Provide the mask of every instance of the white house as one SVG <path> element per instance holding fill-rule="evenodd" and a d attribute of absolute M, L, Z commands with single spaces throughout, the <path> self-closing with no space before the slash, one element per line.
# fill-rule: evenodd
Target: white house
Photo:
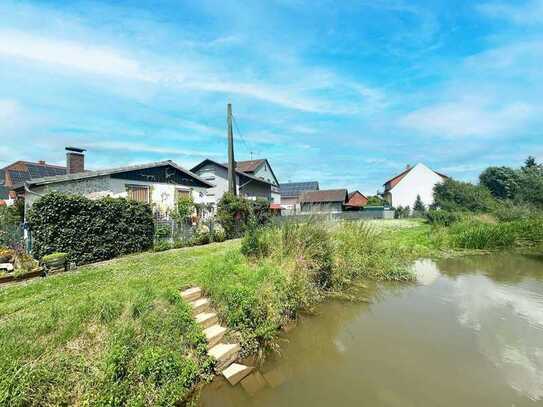
<path fill-rule="evenodd" d="M 69 150 L 67 174 L 33 179 L 24 182 L 14 188 L 19 197 L 24 198 L 26 211 L 43 195 L 53 191 L 84 196 L 93 199 L 105 197 L 125 197 L 150 204 L 156 213 L 165 215 L 174 208 L 179 197 L 185 195 L 191 195 L 195 203 L 205 203 L 207 191 L 215 186 L 170 160 L 165 161 L 94 171 L 85 171 L 82 150 L 78 151 Z M 74 158 L 69 156 L 73 154 L 79 155 Z"/>
<path fill-rule="evenodd" d="M 436 184 L 442 182 L 449 177 L 434 171 L 423 164 L 419 163 L 413 167 L 409 166 L 401 173 L 384 183 L 384 198 L 391 206 L 396 208 L 400 206 L 413 208 L 415 202 L 418 194 L 422 201 L 427 207 L 433 203 L 433 189 Z"/>
<path fill-rule="evenodd" d="M 266 158 L 258 160 L 242 161 L 236 162 L 236 182 L 238 195 L 243 196 L 249 199 L 263 198 L 268 200 L 272 203 L 279 204 L 281 199 L 278 182 Z M 208 182 L 214 184 L 214 187 L 210 188 L 207 195 L 207 202 L 216 205 L 228 190 L 228 165 L 225 163 L 219 163 L 210 159 L 205 159 L 190 170 Z"/>

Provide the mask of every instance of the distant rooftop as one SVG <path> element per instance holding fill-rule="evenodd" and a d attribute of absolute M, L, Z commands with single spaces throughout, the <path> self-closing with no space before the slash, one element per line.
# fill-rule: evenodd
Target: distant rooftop
<path fill-rule="evenodd" d="M 296 182 L 280 184 L 280 192 L 282 198 L 295 198 L 299 197 L 302 193 L 312 191 L 319 191 L 319 185 L 318 181 L 309 181 L 307 182 Z"/>

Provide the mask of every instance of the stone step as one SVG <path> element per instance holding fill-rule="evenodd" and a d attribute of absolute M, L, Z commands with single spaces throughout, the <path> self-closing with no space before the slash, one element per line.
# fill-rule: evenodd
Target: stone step
<path fill-rule="evenodd" d="M 199 299 L 202 295 L 202 289 L 199 287 L 193 287 L 185 290 L 181 292 L 181 296 L 183 300 L 188 301 L 193 301 Z"/>
<path fill-rule="evenodd" d="M 227 367 L 237 359 L 240 349 L 240 344 L 228 344 L 220 343 L 208 350 L 208 354 L 216 360 L 217 362 L 216 370 L 220 372 Z"/>
<path fill-rule="evenodd" d="M 195 318 L 196 322 L 200 325 L 202 329 L 206 329 L 215 324 L 218 322 L 218 318 L 216 313 L 214 312 L 202 312 L 195 316 Z"/>
<path fill-rule="evenodd" d="M 203 330 L 204 333 L 206 337 L 208 345 L 208 348 L 211 348 L 220 342 L 222 339 L 227 330 L 226 328 L 221 326 L 217 324 Z"/>
<path fill-rule="evenodd" d="M 243 379 L 250 373 L 254 370 L 254 367 L 248 366 L 241 364 L 236 363 L 232 363 L 232 364 L 223 370 L 222 374 L 231 385 L 234 386 Z"/>
<path fill-rule="evenodd" d="M 210 306 L 210 300 L 204 297 L 189 303 L 191 306 L 193 311 L 193 315 L 196 315 L 200 313 L 208 311 L 208 310 Z"/>

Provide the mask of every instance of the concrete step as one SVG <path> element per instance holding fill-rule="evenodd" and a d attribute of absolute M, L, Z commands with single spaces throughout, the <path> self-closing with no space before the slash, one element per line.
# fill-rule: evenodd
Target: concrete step
<path fill-rule="evenodd" d="M 204 297 L 196 300 L 190 303 L 191 306 L 193 311 L 193 315 L 196 315 L 200 313 L 208 311 L 210 306 L 210 300 Z"/>
<path fill-rule="evenodd" d="M 240 349 L 240 344 L 228 344 L 220 343 L 208 350 L 208 354 L 216 360 L 217 362 L 216 370 L 220 372 L 227 367 L 237 359 Z"/>
<path fill-rule="evenodd" d="M 232 363 L 232 364 L 223 370 L 222 374 L 231 385 L 234 386 L 243 379 L 250 373 L 254 370 L 254 367 L 248 366 L 241 364 L 236 363 Z"/>
<path fill-rule="evenodd" d="M 251 396 L 255 396 L 258 392 L 267 387 L 267 383 L 261 373 L 256 370 L 242 380 L 241 381 L 241 385 L 244 390 Z"/>
<path fill-rule="evenodd" d="M 204 333 L 206 337 L 208 345 L 208 348 L 211 348 L 220 342 L 222 339 L 227 330 L 228 329 L 217 324 L 203 330 Z"/>
<path fill-rule="evenodd" d="M 215 324 L 218 322 L 218 318 L 216 313 L 214 312 L 202 312 L 195 316 L 195 318 L 196 322 L 200 325 L 202 329 L 206 329 Z"/>
<path fill-rule="evenodd" d="M 183 300 L 188 301 L 193 301 L 198 299 L 201 298 L 202 294 L 202 289 L 199 287 L 192 287 L 181 292 L 181 296 Z"/>

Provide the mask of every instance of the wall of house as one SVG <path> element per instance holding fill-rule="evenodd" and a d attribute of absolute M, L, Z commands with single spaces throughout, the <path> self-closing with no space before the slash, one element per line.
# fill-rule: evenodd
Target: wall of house
<path fill-rule="evenodd" d="M 275 185 L 277 183 L 272 173 L 271 169 L 267 163 L 267 162 L 259 168 L 255 172 L 253 175 L 258 178 L 264 179 L 265 180 Z"/>
<path fill-rule="evenodd" d="M 215 185 L 215 187 L 208 189 L 208 202 L 210 203 L 217 204 L 225 193 L 228 191 L 228 170 L 222 167 L 211 164 L 208 164 L 196 171 L 196 173 L 205 180 Z M 249 198 L 263 197 L 262 198 L 270 199 L 271 195 L 270 190 L 271 186 L 260 182 L 253 181 L 249 181 L 245 178 L 240 182 L 239 174 L 236 178 L 238 193 L 241 196 L 246 196 Z"/>
<path fill-rule="evenodd" d="M 31 190 L 40 195 L 46 194 L 50 192 L 58 192 L 81 195 L 91 199 L 97 199 L 105 197 L 128 197 L 127 185 L 137 185 L 150 186 L 151 196 L 151 204 L 158 210 L 163 213 L 174 208 L 175 204 L 176 190 L 185 191 L 190 191 L 194 201 L 197 203 L 203 203 L 205 199 L 206 188 L 196 187 L 189 187 L 180 185 L 127 180 L 106 176 L 98 177 L 51 184 L 31 188 Z M 40 198 L 40 196 L 26 192 L 25 195 L 25 208 L 30 208 L 34 202 Z"/>
<path fill-rule="evenodd" d="M 389 202 L 393 207 L 406 206 L 412 208 L 418 194 L 426 206 L 433 204 L 433 188 L 438 183 L 443 182 L 443 178 L 427 167 L 422 164 L 417 164 L 389 193 L 390 200 Z M 388 198 L 387 193 L 384 197 Z"/>
<path fill-rule="evenodd" d="M 332 202 L 328 203 L 301 203 L 301 213 L 337 213 L 343 211 L 343 207 L 342 203 L 338 202 Z"/>

